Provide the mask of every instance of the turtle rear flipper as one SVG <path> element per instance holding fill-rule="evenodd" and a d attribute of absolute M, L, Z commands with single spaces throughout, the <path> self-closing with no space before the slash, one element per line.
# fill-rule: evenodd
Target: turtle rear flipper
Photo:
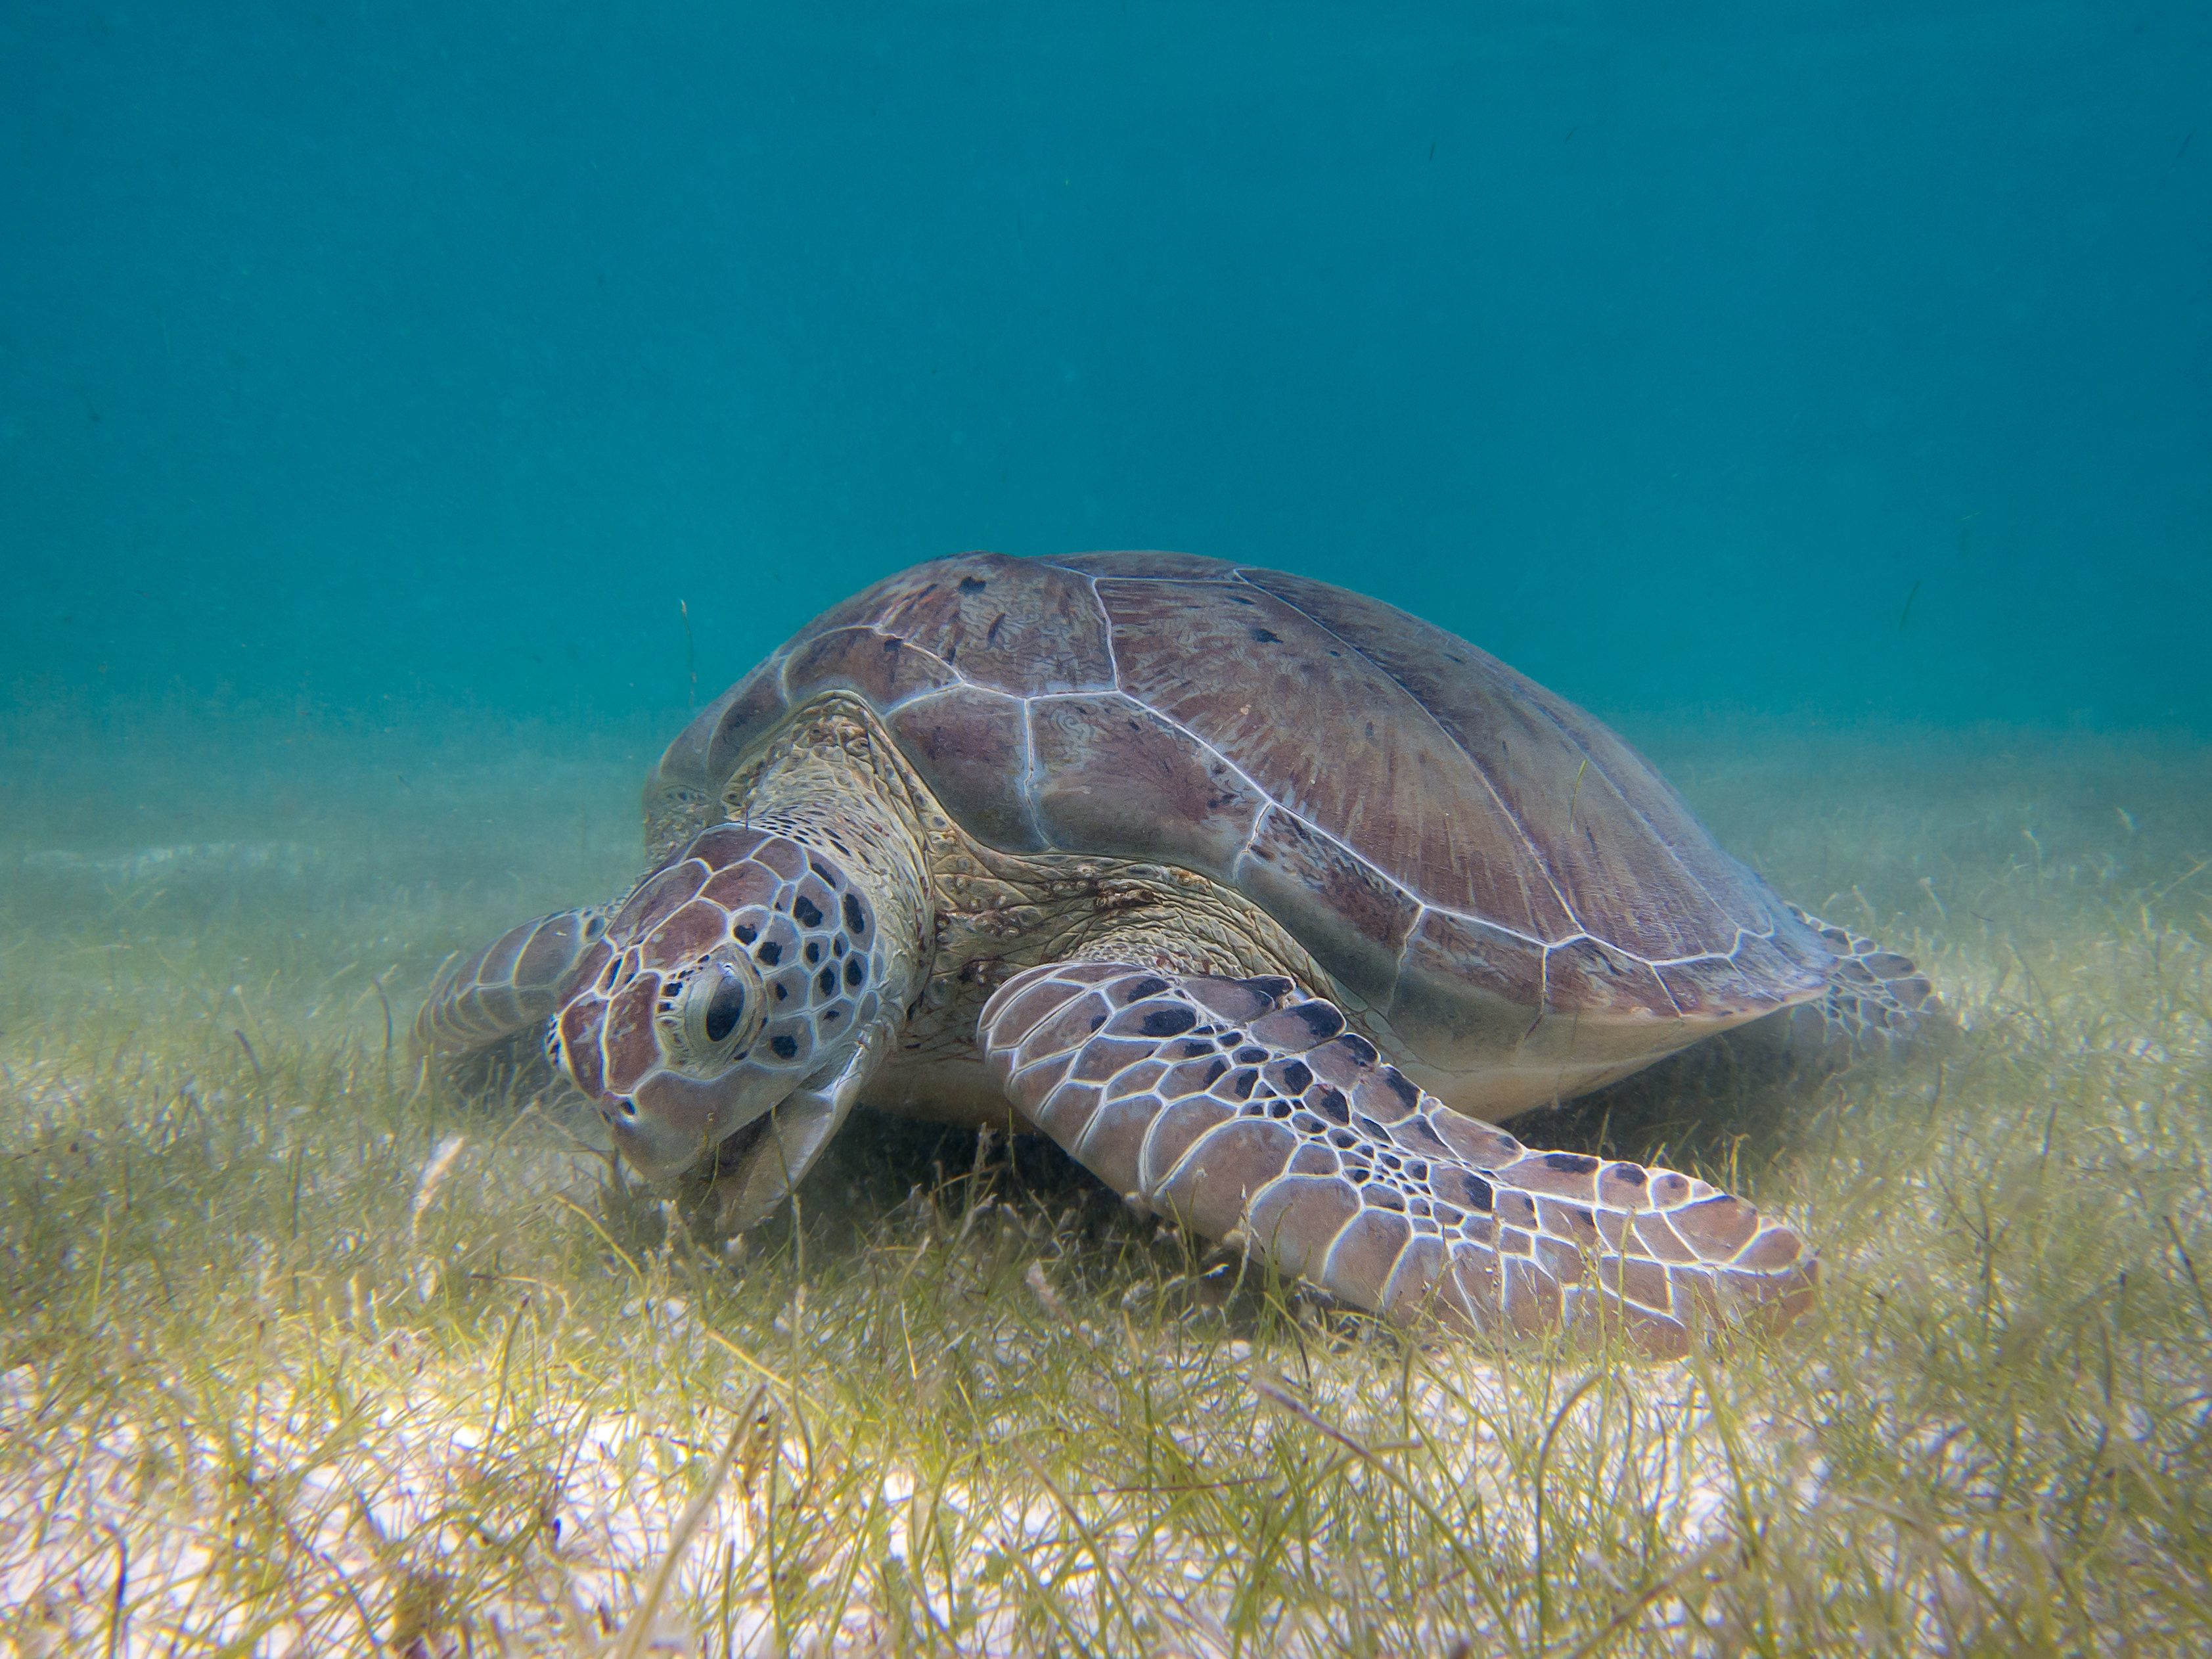
<path fill-rule="evenodd" d="M 1824 997 L 1796 1011 L 1793 1036 L 1802 1036 L 1811 1017 L 1818 1017 L 1817 1038 L 1853 1057 L 1887 1053 L 1921 1037 L 1948 1030 L 1951 1018 L 1928 979 L 1911 959 L 1790 905 L 1791 914 L 1817 933 L 1836 957 Z"/>
<path fill-rule="evenodd" d="M 413 1030 L 413 1045 L 416 1054 L 464 1055 L 492 1048 L 550 1018 L 558 1008 L 568 981 L 586 953 L 605 936 L 605 913 L 599 907 L 583 907 L 547 915 L 513 928 L 468 958 L 449 959 L 435 976 Z"/>
<path fill-rule="evenodd" d="M 1697 1326 L 1717 1314 L 1785 1323 L 1815 1299 L 1818 1268 L 1795 1231 L 1703 1182 L 1668 1170 L 1528 1148 L 1510 1135 L 1456 1113 L 1385 1063 L 1332 1003 L 1302 994 L 1289 979 L 1187 976 L 1121 963 L 1078 961 L 1034 968 L 1007 981 L 984 1008 L 980 1035 L 991 1066 L 1017 1108 L 1131 1202 L 1237 1246 L 1397 1324 L 1431 1323 L 1502 1337 L 1534 1336 L 1563 1327 L 1580 1337 L 1610 1335 L 1650 1358 L 1681 1355 Z"/>

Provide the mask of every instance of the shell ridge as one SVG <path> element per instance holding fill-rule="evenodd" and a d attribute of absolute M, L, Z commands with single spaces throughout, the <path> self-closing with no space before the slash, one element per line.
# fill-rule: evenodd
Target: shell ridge
<path fill-rule="evenodd" d="M 878 623 L 866 624 L 866 630 L 884 640 L 915 652 L 945 671 L 958 685 L 975 684 L 953 663 L 945 661 L 942 657 L 906 635 L 890 632 Z M 911 696 L 902 701 L 902 704 L 916 700 Z M 978 690 L 988 690 L 993 688 L 977 686 Z M 952 688 L 944 687 L 933 690 L 949 690 Z"/>
<path fill-rule="evenodd" d="M 1407 959 L 1414 940 L 1419 934 L 1424 919 L 1435 908 L 1414 894 L 1417 908 L 1408 925 L 1406 933 L 1394 960 L 1392 983 L 1394 989 L 1403 984 Z"/>
<path fill-rule="evenodd" d="M 1115 626 L 1113 617 L 1098 589 L 1098 578 L 1091 573 L 1069 571 L 1083 577 L 1086 583 L 1093 603 L 1098 612 L 1109 673 L 1109 684 L 1113 690 L 1127 695 L 1122 685 L 1115 638 Z M 1055 568 L 1066 569 L 1067 567 L 1054 565 Z"/>
<path fill-rule="evenodd" d="M 1015 695 L 974 681 L 962 680 L 951 684 L 927 686 L 890 702 L 870 705 L 884 712 L 890 712 L 908 708 L 939 698 L 965 693 L 1010 702 L 1026 702 Z"/>
<path fill-rule="evenodd" d="M 1174 717 L 1118 685 L 1115 690 L 1133 707 L 1152 715 L 1231 771 L 1262 800 L 1304 822 L 1307 821 L 1279 801 L 1276 797 L 1229 757 Z M 1251 844 L 1249 833 L 1238 856 Z M 1265 807 L 1255 817 L 1255 827 L 1265 813 Z"/>
<path fill-rule="evenodd" d="M 1039 844 L 1048 848 L 1057 848 L 1057 842 L 1046 830 L 1035 793 L 1040 778 L 1032 699 L 1020 698 L 1024 751 L 1024 770 L 1018 793 L 1022 801 L 1025 820 Z"/>

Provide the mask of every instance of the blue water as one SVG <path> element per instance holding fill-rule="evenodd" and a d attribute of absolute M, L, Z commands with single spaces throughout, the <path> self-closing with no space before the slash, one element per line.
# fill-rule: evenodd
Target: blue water
<path fill-rule="evenodd" d="M 515 715 L 624 719 L 710 696 L 819 608 L 898 565 L 955 550 L 1166 545 L 1331 577 L 1421 610 L 1594 708 L 2212 729 L 2212 8 L 2180 0 L 2014 4 L 986 5 L 12 4 L 0 9 L 0 556 L 10 604 L 0 678 L 20 707 L 226 699 L 349 714 L 390 693 Z"/>

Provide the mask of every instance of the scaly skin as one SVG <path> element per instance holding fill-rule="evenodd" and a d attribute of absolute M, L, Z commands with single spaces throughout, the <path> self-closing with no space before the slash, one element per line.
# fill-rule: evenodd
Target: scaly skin
<path fill-rule="evenodd" d="M 1612 1330 L 1633 1350 L 1657 1358 L 1686 1352 L 1695 1318 L 1724 1306 L 1736 1315 L 1783 1323 L 1813 1303 L 1818 1272 L 1794 1231 L 1703 1182 L 1664 1170 L 1526 1148 L 1510 1135 L 1455 1113 L 1387 1064 L 1334 1006 L 1282 977 L 1231 979 L 1158 974 L 1117 962 L 1042 965 L 1014 977 L 991 999 L 981 1022 L 991 1070 L 1024 1114 L 1128 1200 L 1316 1282 L 1341 1299 L 1406 1324 L 1422 1318 L 1482 1333 L 1532 1335 L 1563 1322 L 1581 1334 Z"/>

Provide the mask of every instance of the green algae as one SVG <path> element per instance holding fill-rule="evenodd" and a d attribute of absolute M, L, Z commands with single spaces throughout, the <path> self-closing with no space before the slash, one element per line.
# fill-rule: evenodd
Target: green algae
<path fill-rule="evenodd" d="M 407 1062 L 404 1024 L 437 961 L 525 915 L 618 889 L 637 861 L 631 802 L 653 734 L 341 732 L 266 724 L 217 754 L 160 722 L 128 733 L 53 724 L 14 734 L 0 906 L 0 1628 L 21 1652 L 586 1653 L 622 1639 L 691 1653 L 2191 1653 L 2212 1638 L 2212 921 L 2207 919 L 2212 763 L 2185 744 L 2010 732 L 1832 736 L 1762 728 L 1637 732 L 1723 838 L 1795 898 L 1917 956 L 1964 1028 L 1942 1049 L 1796 1091 L 1706 1055 L 1554 1119 L 1577 1145 L 1684 1157 L 1802 1219 L 1826 1258 L 1820 1309 L 1778 1340 L 1735 1339 L 1673 1367 L 1536 1350 L 1510 1358 L 1408 1344 L 1131 1217 L 1048 1151 L 878 1121 L 854 1127 L 788 1212 L 734 1252 L 709 1249 L 591 1154 L 573 1120 L 520 1074 L 471 1095 Z M 282 845 L 284 859 L 116 863 L 154 848 Z M 694 1503 L 703 1505 L 650 1629 L 632 1620 Z"/>

